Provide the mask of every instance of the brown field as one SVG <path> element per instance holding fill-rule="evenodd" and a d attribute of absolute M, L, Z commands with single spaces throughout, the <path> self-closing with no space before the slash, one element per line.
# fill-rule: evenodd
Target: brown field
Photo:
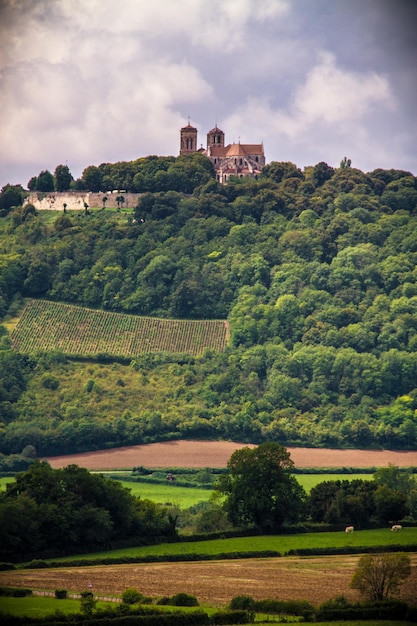
<path fill-rule="evenodd" d="M 66 589 L 73 592 L 86 590 L 89 580 L 93 585 L 93 591 L 98 595 L 120 595 L 126 588 L 133 587 L 154 598 L 185 592 L 196 596 L 201 603 L 225 607 L 236 595 L 249 595 L 256 599 L 307 599 L 316 605 L 342 594 L 352 600 L 360 600 L 358 592 L 348 587 L 358 560 L 359 556 L 324 556 L 303 558 L 293 557 L 262 559 L 249 559 L 207 562 L 142 564 L 37 570 L 24 570 L 9 572 L 0 572 L 0 586 L 14 586 L 45 590 Z M 402 588 L 401 598 L 411 603 L 416 603 L 417 573 L 417 555 L 411 554 L 412 574 Z"/>
<path fill-rule="evenodd" d="M 132 446 L 79 454 L 60 456 L 47 458 L 53 468 L 61 468 L 71 464 L 76 464 L 91 470 L 104 470 L 127 469 L 137 466 L 142 466 L 150 468 L 172 468 L 176 467 L 189 468 L 203 468 L 207 467 L 216 468 L 225 467 L 232 453 L 243 446 L 255 447 L 249 444 L 221 441 L 196 441 L 181 440 L 167 442 Z M 383 467 L 391 463 L 400 467 L 408 467 L 417 466 L 417 451 L 361 450 L 320 449 L 314 448 L 289 448 L 288 449 L 297 468 L 309 468 L 313 467 L 332 468 L 351 467 L 355 468 L 376 467 Z"/>

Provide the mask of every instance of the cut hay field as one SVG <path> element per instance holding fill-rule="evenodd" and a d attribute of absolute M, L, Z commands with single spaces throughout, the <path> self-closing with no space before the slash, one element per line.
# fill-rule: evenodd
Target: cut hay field
<path fill-rule="evenodd" d="M 162 563 L 85 567 L 38 570 L 18 570 L 10 572 L 0 572 L 0 585 L 50 590 L 64 588 L 72 592 L 85 590 L 89 581 L 93 583 L 93 592 L 99 595 L 120 595 L 126 588 L 133 587 L 154 598 L 184 592 L 195 595 L 201 603 L 225 607 L 236 595 L 249 595 L 256 599 L 306 599 L 315 604 L 319 604 L 331 598 L 342 595 L 353 601 L 359 600 L 358 592 L 348 587 L 360 556 L 324 556 L 307 558 L 289 557 L 184 563 Z M 415 590 L 417 586 L 417 554 L 411 554 L 412 574 L 402 588 L 402 598 L 411 603 L 416 603 Z"/>
<path fill-rule="evenodd" d="M 221 352 L 229 341 L 229 329 L 228 322 L 224 320 L 176 320 L 145 317 L 92 309 L 41 300 L 29 300 L 16 326 L 10 336 L 13 348 L 24 353 L 44 352 L 58 350 L 70 356 L 96 357 L 102 353 L 115 357 L 132 358 L 142 353 L 161 352 L 184 353 L 195 355 L 202 354 L 206 348 Z"/>
<path fill-rule="evenodd" d="M 178 440 L 174 441 L 124 447 L 85 453 L 52 457 L 47 459 L 53 468 L 61 468 L 73 463 L 91 470 L 118 470 L 141 466 L 149 468 L 225 468 L 232 452 L 245 446 L 254 447 L 254 445 L 227 441 Z M 297 448 L 287 447 L 296 468 L 362 468 L 385 467 L 390 463 L 400 467 L 417 467 L 417 451 L 363 450 L 354 449 L 348 450 L 321 448 Z"/>

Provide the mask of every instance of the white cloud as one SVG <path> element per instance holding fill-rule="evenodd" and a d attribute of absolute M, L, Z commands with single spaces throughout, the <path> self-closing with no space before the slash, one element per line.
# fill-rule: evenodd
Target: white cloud
<path fill-rule="evenodd" d="M 330 124 L 338 123 L 347 120 L 356 120 L 361 118 L 371 109 L 374 104 L 381 103 L 388 106 L 393 105 L 393 99 L 388 81 L 385 77 L 380 75 L 347 71 L 337 67 L 334 56 L 325 51 L 321 56 L 321 62 L 310 72 L 304 85 L 297 90 L 294 101 L 294 107 L 297 112 L 297 117 L 301 126 L 313 123 L 318 120 L 322 120 Z"/>

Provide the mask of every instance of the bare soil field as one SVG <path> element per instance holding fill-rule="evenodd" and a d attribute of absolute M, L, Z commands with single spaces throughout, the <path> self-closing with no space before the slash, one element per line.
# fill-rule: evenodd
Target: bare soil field
<path fill-rule="evenodd" d="M 65 589 L 72 592 L 79 592 L 87 589 L 90 580 L 97 595 L 120 595 L 125 589 L 132 587 L 154 598 L 185 592 L 196 596 L 201 603 L 225 607 L 236 595 L 249 595 L 256 599 L 306 599 L 316 605 L 342 594 L 354 601 L 361 599 L 358 592 L 348 587 L 357 563 L 359 556 L 325 556 L 303 558 L 291 557 L 186 563 L 169 563 L 104 566 L 39 570 L 24 570 L 9 572 L 0 572 L 0 586 L 12 586 L 46 590 Z M 412 574 L 401 589 L 401 598 L 411 603 L 416 603 L 415 590 L 417 586 L 417 555 L 411 554 Z"/>
<path fill-rule="evenodd" d="M 200 441 L 180 440 L 174 441 L 125 447 L 86 453 L 53 457 L 47 459 L 53 468 L 61 468 L 71 464 L 76 464 L 91 470 L 105 470 L 128 469 L 137 466 L 143 466 L 149 468 L 203 468 L 207 467 L 216 468 L 226 467 L 227 462 L 234 451 L 245 446 L 255 447 L 251 444 L 247 444 L 224 441 Z M 356 468 L 377 467 L 383 467 L 391 463 L 399 467 L 408 467 L 417 466 L 417 451 L 363 450 L 320 449 L 314 448 L 289 448 L 288 449 L 297 468 L 331 468 L 352 467 Z"/>

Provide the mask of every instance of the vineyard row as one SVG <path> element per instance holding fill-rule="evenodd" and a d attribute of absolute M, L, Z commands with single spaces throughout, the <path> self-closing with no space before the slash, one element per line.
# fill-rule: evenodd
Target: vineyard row
<path fill-rule="evenodd" d="M 72 305 L 40 300 L 31 300 L 27 305 L 17 325 L 11 335 L 12 346 L 15 350 L 25 353 L 45 352 L 59 350 L 66 354 L 74 356 L 95 356 L 103 353 L 118 357 L 133 357 L 143 353 L 162 352 L 188 353 L 194 355 L 202 354 L 206 348 L 222 352 L 228 341 L 228 323 L 224 320 L 173 320 L 145 317 L 84 308 Z"/>

